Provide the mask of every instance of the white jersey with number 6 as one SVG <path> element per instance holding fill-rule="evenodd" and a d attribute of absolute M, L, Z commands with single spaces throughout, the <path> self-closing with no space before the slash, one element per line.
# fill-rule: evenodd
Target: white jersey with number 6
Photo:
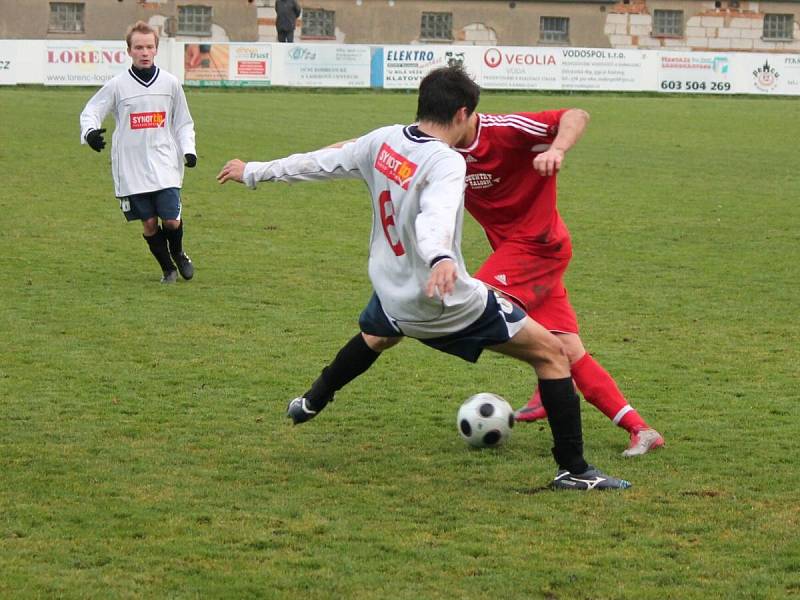
<path fill-rule="evenodd" d="M 249 162 L 244 169 L 244 182 L 253 189 L 259 181 L 313 181 L 334 178 L 359 178 L 366 182 L 371 192 L 373 208 L 373 224 L 370 244 L 369 273 L 372 284 L 385 312 L 404 335 L 424 339 L 443 336 L 463 329 L 480 317 L 486 307 L 488 290 L 483 283 L 469 276 L 460 251 L 465 173 L 465 159 L 439 139 L 427 136 L 415 126 L 393 125 L 376 130 L 338 148 L 328 148 L 268 162 Z M 431 262 L 438 257 L 448 257 L 457 263 L 458 277 L 454 292 L 444 298 L 428 298 L 425 293 Z"/>

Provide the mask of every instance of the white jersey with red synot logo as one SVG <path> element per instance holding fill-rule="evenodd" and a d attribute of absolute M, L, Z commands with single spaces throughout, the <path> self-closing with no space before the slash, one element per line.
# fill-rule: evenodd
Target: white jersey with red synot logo
<path fill-rule="evenodd" d="M 373 208 L 373 224 L 370 244 L 369 275 L 375 291 L 387 315 L 405 335 L 423 339 L 441 336 L 461 330 L 481 316 L 487 304 L 487 287 L 467 273 L 460 250 L 465 164 L 461 156 L 440 140 L 426 135 L 415 126 L 394 125 L 376 130 L 339 148 L 329 148 L 263 163 L 248 162 L 244 171 L 244 182 L 254 189 L 258 181 L 310 181 L 334 178 L 359 178 L 366 182 L 371 193 Z M 449 257 L 457 263 L 458 279 L 453 293 L 444 298 L 427 298 L 425 288 L 431 271 L 430 264 L 439 257 Z"/>
<path fill-rule="evenodd" d="M 101 128 L 103 120 L 109 113 L 113 114 L 116 124 L 111 143 L 112 169 L 116 197 L 122 197 L 182 186 L 185 154 L 196 154 L 194 126 L 181 85 L 174 76 L 156 67 L 153 75 L 149 81 L 142 80 L 130 69 L 109 80 L 89 101 L 80 116 L 81 142 L 85 143 L 85 136 L 90 130 Z"/>

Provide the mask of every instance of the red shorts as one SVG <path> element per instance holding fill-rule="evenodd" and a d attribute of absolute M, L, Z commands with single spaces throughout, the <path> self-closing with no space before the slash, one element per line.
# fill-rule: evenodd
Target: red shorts
<path fill-rule="evenodd" d="M 524 309 L 531 318 L 549 330 L 568 333 L 579 333 L 577 316 L 569 301 L 567 291 L 563 284 L 563 277 L 571 257 L 571 248 L 567 248 L 557 257 L 532 255 L 530 243 L 511 239 L 504 242 L 496 249 L 473 276 L 509 297 Z"/>

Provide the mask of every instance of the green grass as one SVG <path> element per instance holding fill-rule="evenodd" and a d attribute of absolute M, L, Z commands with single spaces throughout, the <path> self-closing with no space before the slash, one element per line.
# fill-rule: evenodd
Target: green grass
<path fill-rule="evenodd" d="M 317 147 L 414 116 L 415 96 L 404 93 L 188 90 L 198 136 L 199 164 L 185 181 L 186 246 L 198 266 L 195 281 L 162 287 L 137 223 L 125 225 L 113 196 L 108 156 L 78 145 L 78 115 L 91 89 L 3 88 L 0 93 L 3 127 L 0 249 L 0 597 L 412 599 L 461 598 L 783 598 L 800 596 L 798 401 L 798 263 L 800 259 L 800 176 L 795 162 L 800 112 L 793 99 L 505 94 L 485 92 L 480 108 L 488 112 L 581 106 L 594 116 L 585 138 L 569 155 L 560 183 L 560 207 L 573 235 L 576 254 L 567 280 L 589 350 L 612 372 L 631 401 L 667 438 L 667 449 L 638 459 L 622 459 L 627 436 L 586 403 L 583 414 L 588 459 L 610 472 L 636 484 L 627 493 L 573 494 L 542 491 L 553 472 L 548 431 L 542 425 L 518 426 L 509 445 L 497 451 L 470 451 L 457 436 L 454 420 L 460 401 L 478 391 L 494 391 L 520 406 L 535 382 L 527 367 L 488 353 L 472 366 L 407 340 L 340 393 L 325 414 L 306 426 L 291 428 L 282 412 L 357 327 L 357 316 L 371 292 L 365 267 L 371 208 L 362 184 L 354 182 L 263 186 L 256 192 L 213 181 L 228 158 L 262 160 Z M 464 252 L 474 269 L 488 248 L 477 226 L 466 222 Z"/>

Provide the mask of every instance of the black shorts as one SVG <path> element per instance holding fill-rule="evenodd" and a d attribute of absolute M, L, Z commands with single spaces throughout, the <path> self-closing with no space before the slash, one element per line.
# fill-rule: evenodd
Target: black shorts
<path fill-rule="evenodd" d="M 120 207 L 128 221 L 139 220 L 143 221 L 157 216 L 164 220 L 180 220 L 182 207 L 179 188 L 166 188 L 157 191 L 133 195 L 119 198 Z"/>
<path fill-rule="evenodd" d="M 522 328 L 526 315 L 518 306 L 500 297 L 493 291 L 488 291 L 487 306 L 479 318 L 461 330 L 444 336 L 418 340 L 431 347 L 459 357 L 470 362 L 477 362 L 484 348 L 504 343 L 510 339 Z M 359 323 L 362 333 L 382 337 L 404 337 L 402 331 L 385 313 L 377 296 L 374 292 L 367 305 L 359 317 Z"/>

